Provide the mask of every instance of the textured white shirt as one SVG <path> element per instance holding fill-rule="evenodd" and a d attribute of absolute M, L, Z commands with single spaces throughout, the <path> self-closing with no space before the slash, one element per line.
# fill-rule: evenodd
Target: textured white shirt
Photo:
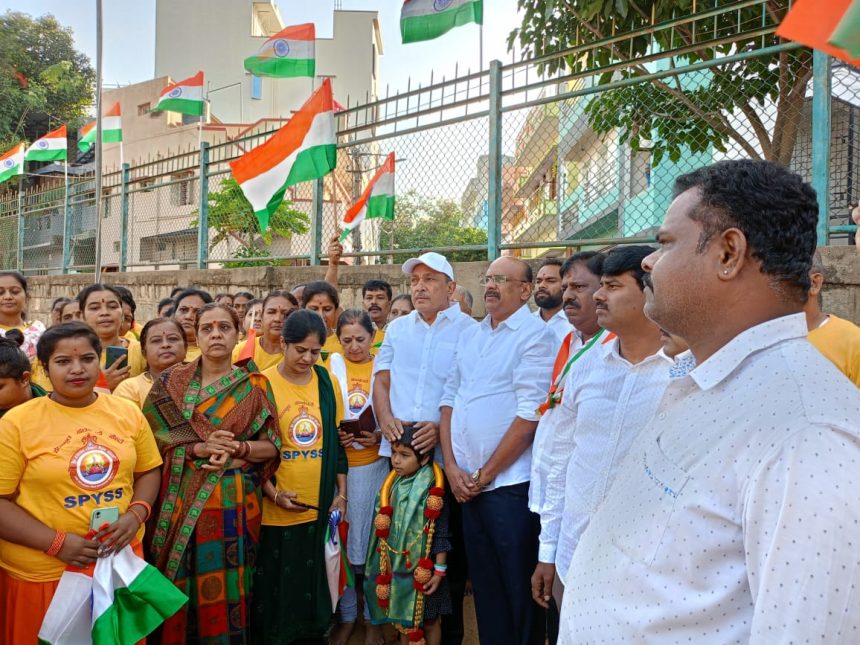
<path fill-rule="evenodd" d="M 539 561 L 555 563 L 560 580 L 566 584 L 568 567 L 580 537 L 613 481 L 620 464 L 636 437 L 652 418 L 669 381 L 672 362 L 661 350 L 633 365 L 619 354 L 619 340 L 614 338 L 596 347 L 573 365 L 568 375 L 555 435 L 550 450 L 552 459 L 545 500 L 541 513 Z"/>
<path fill-rule="evenodd" d="M 517 416 L 527 420 L 537 420 L 537 408 L 543 402 L 549 387 L 553 364 L 560 342 L 549 327 L 531 315 L 527 306 L 523 306 L 493 329 L 488 315 L 479 325 L 463 331 L 457 345 L 456 358 L 446 383 L 441 405 L 452 406 L 451 437 L 453 453 L 459 467 L 469 472 L 484 466 Z M 498 474 L 487 490 L 529 481 L 531 446 L 510 467 Z"/>
<path fill-rule="evenodd" d="M 539 513 L 544 502 L 546 482 L 550 469 L 550 459 L 551 441 L 556 431 L 556 421 L 559 417 L 560 404 L 546 410 L 540 418 L 535 434 L 532 450 L 529 496 L 529 508 L 532 512 Z M 578 331 L 574 330 L 563 341 L 558 353 L 562 353 L 565 342 L 569 345 L 568 360 L 583 346 L 581 337 Z M 564 384 L 562 381 L 562 394 Z"/>
<path fill-rule="evenodd" d="M 460 310 L 457 303 L 438 313 L 432 325 L 428 325 L 416 310 L 391 322 L 387 328 L 384 340 L 374 361 L 373 375 L 385 370 L 390 371 L 390 388 L 389 397 L 391 409 L 395 418 L 410 422 L 430 421 L 438 424 L 440 417 L 439 407 L 447 377 L 453 363 L 457 341 L 464 330 L 477 327 L 478 323 Z M 380 455 L 390 456 L 390 444 L 383 438 L 380 448 Z"/>
<path fill-rule="evenodd" d="M 540 308 L 537 308 L 532 314 L 553 330 L 558 338 L 559 342 L 563 341 L 564 339 L 574 328 L 568 320 L 563 307 L 547 321 L 543 321 Z"/>
<path fill-rule="evenodd" d="M 686 376 L 671 381 L 655 416 L 628 453 L 614 484 L 582 536 L 570 567 L 561 613 L 560 643 L 600 642 L 605 643 L 855 643 L 860 642 L 860 500 L 860 392 L 805 340 L 807 329 L 803 314 L 775 319 L 741 333 Z"/>

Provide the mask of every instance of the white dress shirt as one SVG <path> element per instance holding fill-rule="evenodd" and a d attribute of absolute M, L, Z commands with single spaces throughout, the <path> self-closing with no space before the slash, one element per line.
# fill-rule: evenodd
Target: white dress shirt
<path fill-rule="evenodd" d="M 803 313 L 772 320 L 744 331 L 688 374 L 670 382 L 656 415 L 628 453 L 615 482 L 581 538 L 571 564 L 561 612 L 560 643 L 602 642 L 647 643 L 856 643 L 860 638 L 860 613 L 857 608 L 860 579 L 860 502 L 860 391 L 806 341 L 807 328 Z"/>
<path fill-rule="evenodd" d="M 554 314 L 548 321 L 544 321 L 541 315 L 541 309 L 537 308 L 532 314 L 546 324 L 556 335 L 560 343 L 574 328 L 568 320 L 563 308 Z"/>
<path fill-rule="evenodd" d="M 556 572 L 562 583 L 568 584 L 567 574 L 571 559 L 580 537 L 617 474 L 619 465 L 636 437 L 651 419 L 669 382 L 672 363 L 661 350 L 633 365 L 619 354 L 619 339 L 614 338 L 597 346 L 573 365 L 568 375 L 555 435 L 549 451 L 553 456 L 541 518 L 539 561 L 556 564 Z"/>
<path fill-rule="evenodd" d="M 529 508 L 532 512 L 539 513 L 544 502 L 546 482 L 550 469 L 550 462 L 551 440 L 556 431 L 556 422 L 559 417 L 560 404 L 548 409 L 541 416 L 535 434 L 532 450 L 529 496 Z M 583 346 L 582 339 L 578 331 L 574 330 L 564 339 L 558 353 L 562 353 L 565 343 L 569 344 L 568 360 Z"/>
<path fill-rule="evenodd" d="M 432 325 L 428 325 L 416 310 L 391 322 L 387 328 L 384 340 L 374 361 L 373 375 L 385 370 L 390 371 L 390 387 L 389 396 L 391 409 L 395 418 L 410 422 L 430 421 L 438 424 L 440 417 L 439 408 L 446 380 L 452 364 L 458 339 L 464 330 L 477 327 L 478 323 L 460 310 L 457 303 L 438 313 Z M 380 447 L 380 455 L 387 456 L 391 454 L 389 442 L 383 437 Z"/>
<path fill-rule="evenodd" d="M 463 331 L 457 345 L 456 358 L 446 383 L 441 405 L 452 406 L 451 437 L 453 453 L 459 467 L 470 473 L 485 465 L 516 417 L 533 421 L 538 419 L 537 408 L 544 400 L 549 387 L 553 363 L 560 342 L 549 327 L 531 315 L 527 306 L 523 306 L 493 329 L 489 315 L 478 325 Z M 529 481 L 531 451 L 530 447 L 509 467 L 497 475 L 487 490 Z"/>

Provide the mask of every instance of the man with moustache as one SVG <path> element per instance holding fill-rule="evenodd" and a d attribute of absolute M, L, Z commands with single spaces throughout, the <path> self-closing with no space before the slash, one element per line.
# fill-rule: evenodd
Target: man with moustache
<path fill-rule="evenodd" d="M 640 262 L 655 249 L 647 246 L 623 246 L 611 250 L 603 263 L 599 289 L 593 295 L 600 332 L 593 340 L 596 347 L 571 367 L 553 439 L 548 448 L 552 458 L 542 510 L 539 561 L 532 578 L 532 595 L 537 604 L 547 606 L 557 576 L 563 588 L 575 583 L 575 576 L 568 575 L 568 568 L 579 538 L 612 482 L 618 466 L 638 433 L 650 419 L 669 380 L 670 360 L 660 351 L 662 346 L 660 329 L 644 315 L 645 293 L 644 273 Z"/>
<path fill-rule="evenodd" d="M 860 510 L 856 498 L 860 444 L 860 392 L 808 342 L 803 306 L 808 295 L 818 216 L 816 193 L 802 178 L 769 161 L 723 161 L 679 177 L 674 188 L 675 197 L 657 234 L 660 249 L 643 260 L 654 287 L 647 294 L 646 313 L 665 330 L 686 339 L 698 367 L 670 382 L 655 414 L 628 453 L 611 488 L 580 539 L 569 570 L 570 585 L 563 598 L 560 643 L 596 642 L 715 642 L 724 643 L 855 642 L 860 625 L 855 592 L 860 582 L 856 545 L 860 542 Z"/>
<path fill-rule="evenodd" d="M 562 282 L 563 310 L 573 329 L 564 339 L 555 360 L 549 390 L 545 400 L 539 408 L 540 416 L 532 449 L 531 473 L 529 489 L 529 509 L 534 513 L 540 514 L 545 498 L 546 482 L 552 461 L 551 447 L 562 408 L 559 404 L 563 397 L 564 386 L 570 367 L 594 346 L 589 341 L 600 331 L 593 296 L 599 287 L 605 255 L 599 252 L 588 251 L 577 253 L 567 258 L 561 268 Z M 551 600 L 547 607 L 547 632 L 550 645 L 556 642 L 558 630 L 558 600 Z"/>
<path fill-rule="evenodd" d="M 482 280 L 487 315 L 481 323 L 461 333 L 441 404 L 441 438 L 446 471 L 453 495 L 462 503 L 463 531 L 474 593 L 480 641 L 486 643 L 543 644 L 546 624 L 532 601 L 528 581 L 537 559 L 538 517 L 528 509 L 531 446 L 538 418 L 536 411 L 547 393 L 552 365 L 559 343 L 551 328 L 530 313 L 527 304 L 533 289 L 530 265 L 514 257 L 502 257 L 492 262 Z"/>
<path fill-rule="evenodd" d="M 558 258 L 547 258 L 540 266 L 535 281 L 534 302 L 538 307 L 533 314 L 547 324 L 561 341 L 571 332 L 571 326 L 562 307 L 562 271 L 563 261 Z"/>
<path fill-rule="evenodd" d="M 383 280 L 373 279 L 366 281 L 362 288 L 362 303 L 364 308 L 368 313 L 376 329 L 372 344 L 379 347 L 385 336 L 384 328 L 387 322 L 391 306 L 392 295 L 392 289 L 390 284 Z"/>

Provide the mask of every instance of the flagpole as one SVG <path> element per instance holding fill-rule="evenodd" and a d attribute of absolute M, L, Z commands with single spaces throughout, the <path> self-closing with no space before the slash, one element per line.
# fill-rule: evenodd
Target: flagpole
<path fill-rule="evenodd" d="M 97 51 L 96 60 L 96 117 L 95 158 L 95 212 L 96 218 L 94 270 L 94 282 L 98 283 L 100 279 L 101 267 L 101 254 L 102 220 L 101 216 L 102 180 L 102 164 L 103 150 L 102 139 L 103 135 L 102 96 L 102 54 L 103 34 L 102 13 L 103 9 L 102 0 L 96 0 Z"/>
<path fill-rule="evenodd" d="M 69 199 L 68 159 L 68 148 L 66 154 L 66 159 L 64 162 L 64 198 L 63 221 L 63 242 L 62 265 L 62 274 L 68 273 L 69 257 L 69 248 L 70 242 L 68 239 L 68 221 Z"/>
<path fill-rule="evenodd" d="M 483 63 L 484 55 L 483 30 L 483 19 L 479 26 L 479 72 L 482 72 L 484 68 L 484 61 Z"/>

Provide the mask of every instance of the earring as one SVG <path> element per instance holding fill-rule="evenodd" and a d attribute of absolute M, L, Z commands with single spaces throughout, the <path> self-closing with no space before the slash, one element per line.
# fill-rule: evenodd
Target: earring
<path fill-rule="evenodd" d="M 723 270 L 723 274 L 727 275 L 730 272 L 727 270 Z"/>

